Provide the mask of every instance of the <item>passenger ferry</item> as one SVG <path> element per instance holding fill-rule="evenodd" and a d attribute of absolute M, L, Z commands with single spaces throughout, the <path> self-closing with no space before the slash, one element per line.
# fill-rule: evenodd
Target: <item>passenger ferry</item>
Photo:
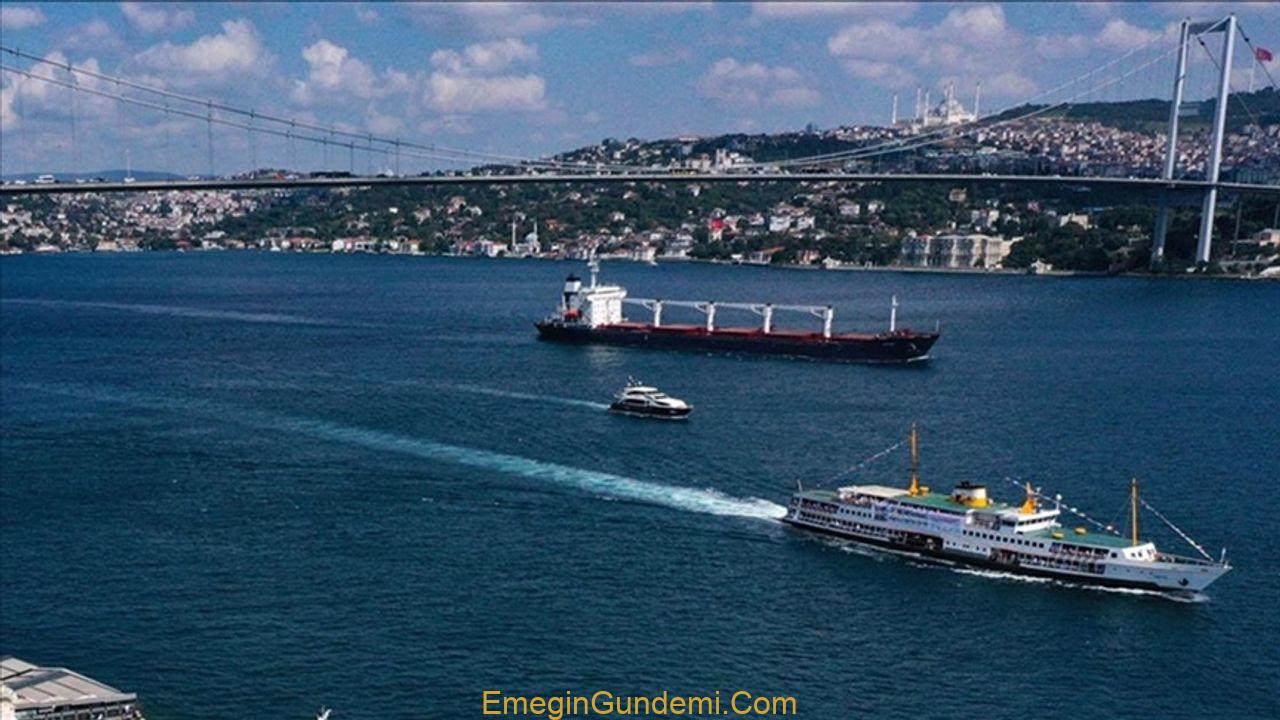
<path fill-rule="evenodd" d="M 1041 507 L 1042 497 L 1027 484 L 1025 500 L 1018 506 L 991 501 L 984 485 L 961 482 L 948 494 L 936 493 L 919 483 L 918 436 L 914 424 L 911 430 L 911 478 L 907 489 L 874 485 L 854 485 L 832 490 L 799 490 L 791 497 L 784 521 L 791 525 L 872 545 L 972 566 L 1025 575 L 1053 578 L 1077 584 L 1187 593 L 1201 591 L 1231 569 L 1224 556 L 1216 561 L 1178 528 L 1169 525 L 1204 557 L 1196 558 L 1163 553 L 1149 540 L 1139 539 L 1139 488 L 1135 479 L 1130 488 L 1130 532 L 1127 538 L 1107 531 L 1093 532 L 1081 527 L 1066 529 L 1059 521 L 1062 510 L 1060 497 L 1053 507 Z"/>

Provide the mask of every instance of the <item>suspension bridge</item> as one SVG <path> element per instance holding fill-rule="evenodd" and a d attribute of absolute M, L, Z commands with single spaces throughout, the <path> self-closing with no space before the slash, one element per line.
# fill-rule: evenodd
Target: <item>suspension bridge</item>
<path fill-rule="evenodd" d="M 666 183 L 821 182 L 1012 184 L 1124 188 L 1151 198 L 1159 208 L 1154 229 L 1152 262 L 1163 259 L 1172 206 L 1200 204 L 1201 216 L 1195 260 L 1209 262 L 1216 208 L 1221 194 L 1280 196 L 1280 186 L 1273 178 L 1256 183 L 1223 177 L 1228 108 L 1232 100 L 1257 125 L 1260 119 L 1241 94 L 1232 74 L 1238 36 L 1248 48 L 1250 85 L 1258 68 L 1272 89 L 1280 89 L 1263 59 L 1270 54 L 1257 47 L 1233 14 L 1214 21 L 1181 21 L 1176 37 L 1161 35 L 1033 97 L 981 116 L 976 111 L 963 121 L 931 127 L 923 122 L 846 150 L 771 161 L 752 161 L 714 172 L 613 162 L 583 162 L 554 157 L 528 157 L 445 146 L 296 118 L 191 95 L 0 44 L 0 71 L 9 78 L 17 117 L 24 116 L 23 99 L 37 87 L 66 95 L 64 110 L 73 165 L 79 167 L 86 123 L 112 110 L 119 124 L 159 120 L 164 132 L 164 157 L 170 159 L 170 122 L 181 122 L 204 129 L 207 173 L 181 179 L 8 183 L 0 186 L 0 196 L 154 191 L 363 187 L 398 185 L 479 185 L 662 182 Z M 1042 118 L 1053 118 L 1083 104 L 1132 98 L 1134 89 L 1166 71 L 1171 78 L 1162 167 L 1125 176 L 1074 174 L 866 171 L 865 166 L 883 158 L 908 157 L 931 148 L 946 148 Z M 1196 149 L 1178 140 L 1184 118 L 1198 106 L 1211 107 L 1209 146 Z M 215 130 L 244 132 L 247 142 L 231 152 L 215 141 Z M 258 173 L 273 142 L 286 172 Z M 307 149 L 323 153 L 319 172 L 302 172 Z M 246 169 L 230 176 L 215 173 L 216 161 L 240 163 Z M 32 151 L 19 123 L 19 154 Z M 1189 160 L 1193 149 L 1203 154 L 1203 171 Z M 1199 83 L 1204 102 L 1189 99 Z M 357 156 L 364 161 L 366 173 L 357 174 Z M 402 173 L 406 165 L 430 170 Z M 346 170 L 334 170 L 346 155 Z M 125 163 L 129 167 L 130 148 L 124 147 Z M 926 108 L 917 102 L 918 117 Z"/>

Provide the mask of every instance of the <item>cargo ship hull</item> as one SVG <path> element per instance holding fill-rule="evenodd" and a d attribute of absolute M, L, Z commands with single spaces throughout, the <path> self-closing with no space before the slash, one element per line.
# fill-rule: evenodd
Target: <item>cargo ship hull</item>
<path fill-rule="evenodd" d="M 938 337 L 937 333 L 906 331 L 876 334 L 834 334 L 828 337 L 818 333 L 788 332 L 766 332 L 757 328 L 718 328 L 711 330 L 698 326 L 625 323 L 591 326 L 551 321 L 536 323 L 541 339 L 561 342 L 741 354 L 754 354 L 809 358 L 827 361 L 862 363 L 900 363 L 925 360 Z"/>

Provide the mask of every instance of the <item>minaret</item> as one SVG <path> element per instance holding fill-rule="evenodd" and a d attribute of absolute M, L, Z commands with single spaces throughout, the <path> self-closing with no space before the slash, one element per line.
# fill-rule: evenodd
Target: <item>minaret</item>
<path fill-rule="evenodd" d="M 930 107 L 930 91 L 926 90 L 924 95 L 923 118 L 926 123 L 928 119 L 928 114 Z"/>
<path fill-rule="evenodd" d="M 919 121 L 923 119 L 923 111 L 922 88 L 918 85 L 916 95 L 916 120 Z"/>
<path fill-rule="evenodd" d="M 897 116 L 898 114 L 898 94 L 894 93 L 892 97 L 892 102 L 891 121 L 890 126 L 896 126 L 898 122 Z"/>
<path fill-rule="evenodd" d="M 975 86 L 975 91 L 973 113 L 975 120 L 980 118 L 980 99 L 981 83 L 977 82 Z"/>

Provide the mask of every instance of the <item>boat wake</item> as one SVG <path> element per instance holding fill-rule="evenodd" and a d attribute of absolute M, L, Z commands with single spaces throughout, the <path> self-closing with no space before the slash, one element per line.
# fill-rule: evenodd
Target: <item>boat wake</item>
<path fill-rule="evenodd" d="M 495 397 L 552 403 L 570 406 L 587 408 L 595 410 L 606 410 L 610 408 L 608 404 L 578 399 L 555 396 L 509 391 L 481 386 L 467 385 L 448 385 L 449 389 Z"/>
<path fill-rule="evenodd" d="M 346 326 L 347 324 L 321 319 L 274 313 L 253 313 L 234 311 L 227 311 L 183 306 L 85 301 L 52 300 L 33 298 L 3 298 L 3 302 L 10 303 L 77 308 L 110 310 L 150 315 L 158 315 L 202 319 L 225 320 L 254 323 L 285 324 L 317 326 Z"/>
<path fill-rule="evenodd" d="M 322 420 L 294 417 L 194 400 L 175 400 L 122 392 L 105 392 L 101 390 L 29 385 L 34 389 L 84 399 L 122 404 L 154 410 L 177 411 L 268 430 L 288 430 L 318 438 L 384 451 L 495 471 L 572 488 L 604 497 L 628 500 L 706 514 L 777 520 L 785 515 L 785 508 L 766 499 L 733 497 L 711 488 L 701 489 L 646 481 L 508 454 L 442 443 Z"/>

